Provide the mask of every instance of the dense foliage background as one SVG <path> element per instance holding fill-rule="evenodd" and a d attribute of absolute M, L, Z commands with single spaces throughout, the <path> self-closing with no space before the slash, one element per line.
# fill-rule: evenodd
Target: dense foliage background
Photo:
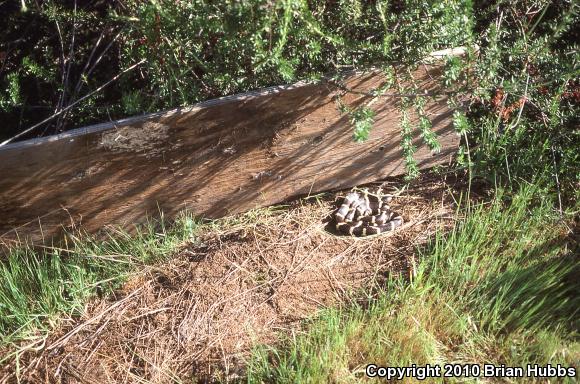
<path fill-rule="evenodd" d="M 459 162 L 477 174 L 507 181 L 538 176 L 557 194 L 572 197 L 578 186 L 578 105 L 580 94 L 578 59 L 578 5 L 571 1 L 505 1 L 491 2 L 412 0 L 386 1 L 310 1 L 294 0 L 272 1 L 119 1 L 23 1 L 0 2 L 3 32 L 0 38 L 0 119 L 4 122 L 0 134 L 4 140 L 47 120 L 19 138 L 51 134 L 95 122 L 195 103 L 206 99 L 301 79 L 314 79 L 350 68 L 383 67 L 386 71 L 397 62 L 413 67 L 429 52 L 454 46 L 480 47 L 478 57 L 464 62 L 450 60 L 445 79 L 449 87 L 470 96 L 467 117 L 458 112 L 455 117 L 456 128 L 466 141 L 459 154 Z M 365 111 L 356 111 L 352 122 L 363 121 L 357 126 L 360 140 L 365 138 Z M 458 86 L 467 69 L 478 79 L 467 90 Z M 403 134 L 419 128 L 429 140 L 429 122 L 415 128 L 402 123 Z M 405 150 L 412 157 L 413 147 Z M 410 175 L 417 170 L 410 166 Z"/>

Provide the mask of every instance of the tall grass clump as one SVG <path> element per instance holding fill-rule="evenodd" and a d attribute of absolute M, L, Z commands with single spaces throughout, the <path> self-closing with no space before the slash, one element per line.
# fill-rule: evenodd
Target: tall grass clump
<path fill-rule="evenodd" d="M 70 234 L 64 244 L 59 247 L 34 248 L 29 246 L 11 247 L 0 261 L 0 349 L 13 344 L 16 350 L 23 346 L 23 340 L 31 340 L 33 345 L 41 345 L 44 335 L 67 317 L 81 314 L 89 298 L 109 293 L 125 280 L 127 276 L 145 265 L 160 261 L 169 256 L 185 241 L 192 239 L 201 224 L 197 221 L 183 214 L 171 227 L 163 222 L 150 221 L 147 225 L 139 227 L 134 234 L 112 229 L 106 232 L 106 238 Z M 8 356 L 0 356 L 1 361 Z"/>
<path fill-rule="evenodd" d="M 528 364 L 554 364 L 575 365 L 580 358 L 580 345 L 578 337 L 580 298 L 576 295 L 580 287 L 577 278 L 580 268 L 567 238 L 567 228 L 558 220 L 549 203 L 534 198 L 535 194 L 528 189 L 515 195 L 510 204 L 504 205 L 499 197 L 488 207 L 482 205 L 471 207 L 472 212 L 447 235 L 437 235 L 428 247 L 422 250 L 420 263 L 410 281 L 403 277 L 393 277 L 383 291 L 370 303 L 325 310 L 305 325 L 306 332 L 293 333 L 277 348 L 258 347 L 249 362 L 247 374 L 248 382 L 349 382 L 364 378 L 364 367 L 370 363 L 385 366 L 401 366 L 454 363 L 490 364 L 516 366 Z"/>

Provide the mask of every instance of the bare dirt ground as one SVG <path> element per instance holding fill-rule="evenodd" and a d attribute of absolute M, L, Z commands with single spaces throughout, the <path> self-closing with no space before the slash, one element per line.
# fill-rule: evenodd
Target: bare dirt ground
<path fill-rule="evenodd" d="M 29 351 L 21 356 L 19 377 L 26 382 L 105 383 L 164 383 L 182 379 L 201 382 L 234 379 L 241 374 L 252 347 L 258 344 L 275 344 L 284 332 L 300 327 L 301 321 L 323 308 L 352 300 L 364 289 L 383 284 L 388 275 L 393 273 L 412 274 L 417 261 L 416 247 L 424 243 L 437 229 L 448 228 L 454 223 L 455 198 L 466 186 L 456 180 L 429 177 L 417 182 L 395 199 L 391 206 L 405 218 L 404 226 L 391 233 L 362 239 L 335 235 L 326 230 L 328 217 L 335 207 L 334 194 L 293 201 L 288 207 L 259 211 L 223 220 L 214 228 L 202 234 L 201 239 L 180 250 L 169 262 L 147 268 L 131 279 L 112 297 L 92 301 L 82 316 L 50 335 L 41 351 Z M 15 381 L 13 362 L 3 368 L 4 382 Z M 387 191 L 401 182 L 387 182 Z"/>

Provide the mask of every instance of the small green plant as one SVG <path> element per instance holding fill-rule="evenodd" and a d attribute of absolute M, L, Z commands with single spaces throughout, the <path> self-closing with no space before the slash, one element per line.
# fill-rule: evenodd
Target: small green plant
<path fill-rule="evenodd" d="M 422 138 L 432 151 L 436 152 L 440 152 L 441 146 L 436 135 L 432 130 L 432 124 L 430 120 L 425 113 L 424 109 L 426 102 L 426 97 L 418 96 L 415 100 L 414 104 L 416 108 L 419 119 L 418 127 Z"/>
<path fill-rule="evenodd" d="M 415 178 L 419 175 L 419 171 L 418 166 L 413 156 L 416 151 L 416 148 L 413 143 L 412 127 L 407 109 L 402 110 L 401 124 L 401 144 L 403 151 L 403 155 L 405 160 L 406 170 L 407 171 L 406 178 L 411 179 Z"/>
<path fill-rule="evenodd" d="M 361 142 L 367 140 L 373 124 L 375 115 L 374 111 L 368 107 L 363 107 L 355 110 L 350 116 L 351 122 L 354 127 L 353 139 L 357 142 Z"/>

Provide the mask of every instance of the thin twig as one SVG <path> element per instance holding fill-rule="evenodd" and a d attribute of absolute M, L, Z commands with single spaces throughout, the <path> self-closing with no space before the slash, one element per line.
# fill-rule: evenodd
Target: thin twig
<path fill-rule="evenodd" d="M 61 105 L 59 106 L 59 110 L 64 105 L 66 97 L 66 91 L 68 87 L 69 83 L 69 79 L 72 65 L 74 60 L 74 51 L 76 32 L 76 26 L 77 4 L 76 0 L 74 2 L 73 16 L 72 25 L 72 33 L 70 46 L 69 48 L 67 68 L 65 72 L 65 76 L 63 86 Z M 63 120 L 63 116 L 59 116 L 55 125 L 55 132 L 61 130 Z"/>
<path fill-rule="evenodd" d="M 59 39 L 61 50 L 61 64 L 62 68 L 61 81 L 63 89 L 59 96 L 54 112 L 57 113 L 63 104 L 64 94 L 65 90 L 64 88 L 66 69 L 66 60 L 64 50 L 64 45 L 63 38 L 59 23 L 55 19 L 55 23 Z M 46 127 L 45 129 L 42 134 L 46 131 Z"/>
<path fill-rule="evenodd" d="M 553 144 L 551 146 L 552 159 L 553 161 L 554 173 L 556 184 L 558 194 L 559 210 L 560 217 L 563 217 L 563 212 L 561 195 L 560 184 L 558 175 L 557 164 L 556 162 Z"/>
<path fill-rule="evenodd" d="M 116 35 L 100 54 L 93 64 L 89 67 L 95 53 L 103 38 L 105 34 L 106 30 L 103 30 L 91 52 L 91 53 L 82 71 L 78 78 L 77 82 L 73 91 L 70 97 L 70 100 L 74 100 L 80 91 L 82 87 L 83 83 L 83 77 L 89 78 L 95 68 L 120 35 L 120 33 Z M 68 110 L 62 117 L 63 121 L 67 119 L 68 115 Z"/>
<path fill-rule="evenodd" d="M 511 123 L 507 130 L 506 131 L 511 129 L 516 128 L 520 121 L 523 111 L 525 105 L 527 100 L 528 89 L 530 76 L 528 73 L 525 86 L 524 94 L 521 100 L 523 100 L 523 101 L 520 106 L 518 114 L 516 120 L 512 126 Z"/>
<path fill-rule="evenodd" d="M 50 351 L 63 345 L 73 336 L 85 328 L 90 324 L 100 319 L 107 313 L 118 307 L 128 301 L 139 292 L 143 289 L 143 287 L 139 287 L 130 294 L 123 299 L 114 303 L 114 304 L 110 306 L 97 315 L 86 321 L 63 336 L 46 348 Z"/>

